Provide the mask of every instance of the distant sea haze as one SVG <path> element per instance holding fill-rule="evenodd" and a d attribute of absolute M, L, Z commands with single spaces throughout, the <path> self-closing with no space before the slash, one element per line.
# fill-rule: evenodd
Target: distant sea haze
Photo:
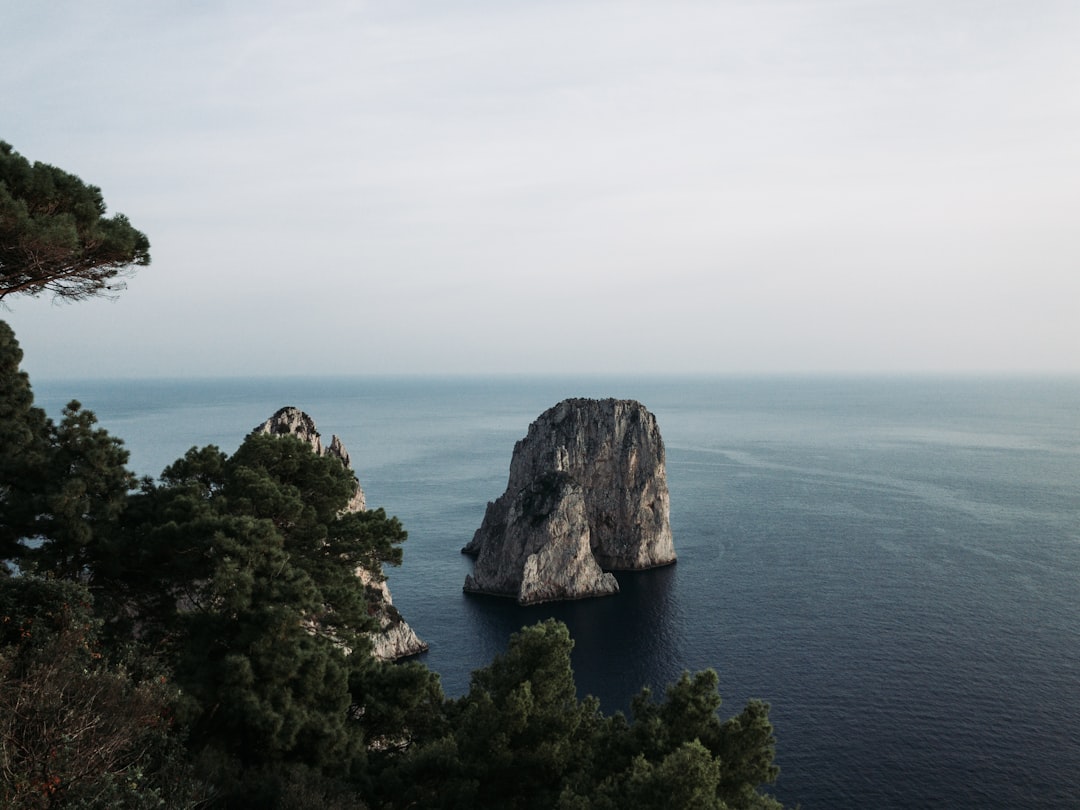
<path fill-rule="evenodd" d="M 447 695 L 467 691 L 470 672 L 504 649 L 510 632 L 551 615 L 566 621 L 576 642 L 573 662 L 580 692 L 598 696 L 605 711 L 627 710 L 632 696 L 646 686 L 658 692 L 684 670 L 717 669 L 727 717 L 755 696 L 771 703 L 781 775 L 772 792 L 786 804 L 805 808 L 1080 807 L 1080 379 L 1072 378 L 676 378 L 308 379 L 34 382 L 37 400 L 55 419 L 66 400 L 78 399 L 131 450 L 133 471 L 154 476 L 191 447 L 214 444 L 231 453 L 249 430 L 286 404 L 308 411 L 326 438 L 336 432 L 347 446 L 370 505 L 399 516 L 409 533 L 402 567 L 389 571 L 394 602 L 431 649 L 421 660 L 440 674 Z M 506 600 L 465 595 L 460 588 L 472 562 L 458 552 L 480 524 L 486 503 L 504 491 L 513 444 L 544 409 L 569 396 L 638 398 L 656 414 L 666 445 L 677 565 L 619 577 L 619 596 L 526 608 Z"/>

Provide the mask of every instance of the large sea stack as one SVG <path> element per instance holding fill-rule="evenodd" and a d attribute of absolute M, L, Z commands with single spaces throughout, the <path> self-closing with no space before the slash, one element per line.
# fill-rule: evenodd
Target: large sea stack
<path fill-rule="evenodd" d="M 380 630 L 372 635 L 373 655 L 384 660 L 393 660 L 417 654 L 428 649 L 428 645 L 419 638 L 392 603 L 392 599 L 381 570 L 370 571 L 364 568 L 357 568 L 356 575 L 368 590 L 374 606 L 374 614 L 380 625 Z M 337 458 L 346 469 L 353 470 L 350 457 L 337 435 L 332 436 L 329 445 L 324 445 L 313 420 L 308 414 L 294 407 L 283 407 L 252 432 L 276 435 L 292 435 L 311 445 L 317 455 Z M 349 512 L 363 511 L 366 507 L 363 489 L 357 480 L 356 489 L 345 510 Z"/>
<path fill-rule="evenodd" d="M 465 581 L 464 590 L 510 596 L 523 604 L 617 593 L 619 586 L 610 571 L 639 570 L 674 563 L 676 556 L 671 535 L 664 446 L 654 415 L 636 400 L 567 399 L 541 414 L 514 448 L 506 492 L 488 506 L 482 524 L 462 552 L 476 556 L 474 571 Z"/>

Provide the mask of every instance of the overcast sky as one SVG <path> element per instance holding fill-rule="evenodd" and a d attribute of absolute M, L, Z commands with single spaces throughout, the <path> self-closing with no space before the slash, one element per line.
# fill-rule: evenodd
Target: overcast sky
<path fill-rule="evenodd" d="M 123 212 L 151 239 L 153 263 L 133 277 L 118 300 L 57 305 L 46 299 L 13 299 L 3 317 L 16 329 L 31 378 L 287 374 L 444 373 L 1080 371 L 1080 4 L 1073 0 L 714 0 L 710 2 L 407 1 L 267 2 L 51 0 L 1 4 L 0 136 L 26 157 L 59 166 L 102 188 L 110 213 Z"/>

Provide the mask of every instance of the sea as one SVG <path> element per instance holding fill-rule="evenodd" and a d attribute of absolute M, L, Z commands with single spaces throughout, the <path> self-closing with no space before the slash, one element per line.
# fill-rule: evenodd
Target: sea
<path fill-rule="evenodd" d="M 213 444 L 231 453 L 251 429 L 286 404 L 308 411 L 325 437 L 341 436 L 371 506 L 398 516 L 409 533 L 402 566 L 387 571 L 394 602 L 431 650 L 418 658 L 438 673 L 449 697 L 467 692 L 472 671 L 490 662 L 517 629 L 552 616 L 566 622 L 575 641 L 573 661 L 579 692 L 596 696 L 605 712 L 627 711 L 632 697 L 646 687 L 656 696 L 684 671 L 717 670 L 726 717 L 755 697 L 770 703 L 781 776 L 769 791 L 787 805 L 805 808 L 1080 808 L 1080 377 L 524 377 L 332 378 L 34 381 L 35 401 L 57 419 L 65 402 L 76 398 L 130 449 L 132 471 L 153 477 L 191 447 Z M 459 552 L 482 521 L 486 504 L 504 491 L 513 446 L 542 411 L 569 396 L 637 398 L 656 415 L 666 447 L 676 565 L 644 572 L 618 574 L 618 596 L 521 608 L 509 600 L 462 593 L 472 561 Z"/>

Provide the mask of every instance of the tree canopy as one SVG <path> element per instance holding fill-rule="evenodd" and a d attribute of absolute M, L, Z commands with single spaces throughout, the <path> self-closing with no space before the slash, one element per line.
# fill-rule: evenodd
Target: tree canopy
<path fill-rule="evenodd" d="M 125 467 L 129 456 L 121 441 L 96 426 L 96 417 L 74 400 L 65 407 L 60 423 L 55 423 L 35 404 L 27 375 L 18 368 L 23 354 L 9 325 L 0 320 L 0 575 L 6 572 L 9 561 L 42 565 L 57 575 L 77 579 L 89 571 L 96 548 L 95 537 L 109 531 L 126 506 L 129 493 L 136 485 L 136 479 Z"/>
<path fill-rule="evenodd" d="M 473 674 L 469 693 L 446 704 L 447 731 L 444 737 L 421 744 L 382 771 L 372 803 L 376 807 L 501 808 L 508 810 L 622 810 L 779 810 L 780 804 L 759 789 L 777 778 L 778 770 L 773 763 L 774 743 L 767 705 L 753 700 L 739 716 L 721 722 L 716 673 L 710 670 L 684 677 L 666 690 L 663 700 L 657 703 L 646 689 L 634 701 L 630 721 L 620 713 L 604 717 L 595 698 L 578 699 L 569 657 L 574 644 L 565 625 L 550 619 L 513 634 L 506 653 Z"/>
<path fill-rule="evenodd" d="M 294 761 L 330 773 L 349 774 L 363 758 L 364 724 L 351 721 L 350 709 L 365 702 L 354 688 L 376 664 L 370 654 L 371 596 L 355 573 L 359 566 L 378 571 L 381 563 L 398 563 L 405 531 L 381 510 L 352 513 L 343 511 L 356 485 L 352 473 L 334 457 L 315 455 L 310 446 L 295 437 L 251 434 L 231 457 L 212 447 L 193 449 L 163 472 L 160 483 L 147 482 L 131 499 L 93 573 L 92 590 L 110 603 L 115 624 L 132 617 L 140 640 L 163 650 L 187 698 L 183 710 L 192 746 L 213 749 L 247 767 Z"/>
<path fill-rule="evenodd" d="M 124 286 L 116 277 L 150 263 L 149 240 L 143 233 L 135 229 L 122 213 L 106 218 L 106 206 L 100 189 L 61 169 L 41 162 L 31 163 L 6 142 L 0 141 L 0 301 L 13 294 L 36 296 L 47 293 L 59 299 L 78 300 L 110 294 Z"/>

